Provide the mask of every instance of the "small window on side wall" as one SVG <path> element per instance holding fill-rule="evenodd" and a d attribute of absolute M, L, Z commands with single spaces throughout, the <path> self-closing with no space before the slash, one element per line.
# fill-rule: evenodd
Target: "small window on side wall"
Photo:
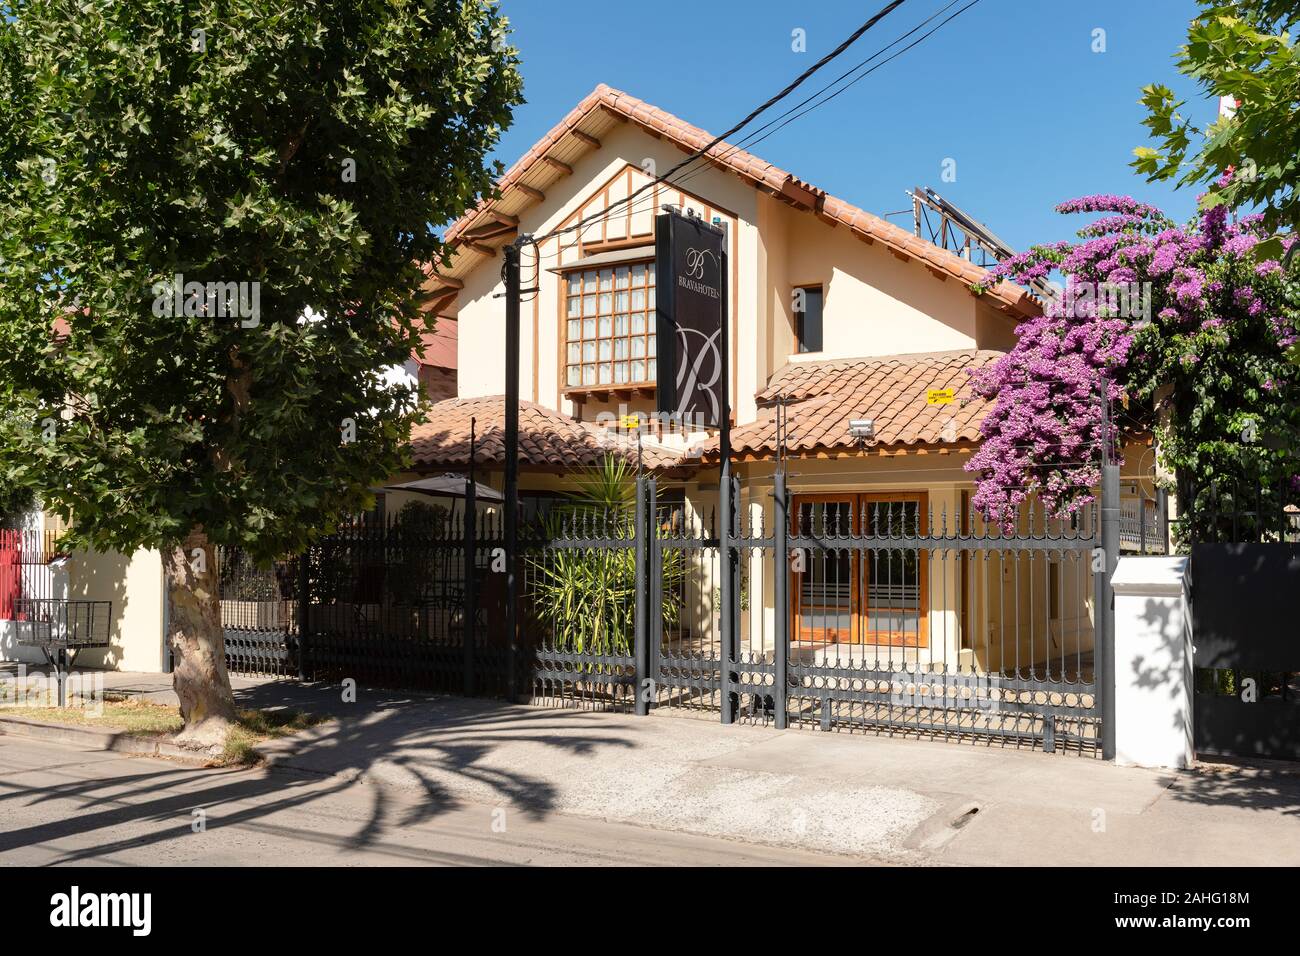
<path fill-rule="evenodd" d="M 798 287 L 794 289 L 792 295 L 792 305 L 795 321 L 795 331 L 797 351 L 801 353 L 818 352 L 823 351 L 823 311 L 824 293 L 822 285 Z"/>

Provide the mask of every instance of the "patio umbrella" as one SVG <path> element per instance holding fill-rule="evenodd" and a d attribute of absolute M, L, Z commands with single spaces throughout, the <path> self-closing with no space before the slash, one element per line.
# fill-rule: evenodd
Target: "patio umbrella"
<path fill-rule="evenodd" d="M 445 474 L 403 483 L 384 486 L 383 490 L 389 491 L 396 490 L 417 492 L 430 495 L 463 498 L 465 494 L 465 476 L 450 474 Z M 497 503 L 504 501 L 503 495 L 489 486 L 476 482 L 475 486 L 477 501 Z"/>

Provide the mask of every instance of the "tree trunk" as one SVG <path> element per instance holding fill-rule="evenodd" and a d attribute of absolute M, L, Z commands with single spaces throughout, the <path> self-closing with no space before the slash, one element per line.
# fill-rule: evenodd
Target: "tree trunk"
<path fill-rule="evenodd" d="M 220 619 L 219 586 L 214 550 L 202 529 L 194 529 L 181 547 L 165 554 L 164 565 L 168 605 L 168 640 L 174 656 L 174 684 L 185 725 L 175 741 L 185 747 L 221 749 L 235 719 L 235 709 L 225 658 L 223 633 Z"/>

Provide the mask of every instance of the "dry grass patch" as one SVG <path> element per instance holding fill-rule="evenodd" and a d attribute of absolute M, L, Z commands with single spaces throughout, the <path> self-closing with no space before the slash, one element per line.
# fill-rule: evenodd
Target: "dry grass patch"
<path fill-rule="evenodd" d="M 138 697 L 108 697 L 102 702 L 71 700 L 68 707 L 46 706 L 0 707 L 0 715 L 27 718 L 49 723 L 80 726 L 147 738 L 166 737 L 179 732 L 184 725 L 176 706 L 149 702 Z M 219 766 L 249 765 L 257 762 L 256 746 L 267 740 L 286 736 L 333 719 L 290 709 L 261 710 L 244 709 L 237 712 L 237 724 L 227 740 L 225 752 L 212 763 Z"/>

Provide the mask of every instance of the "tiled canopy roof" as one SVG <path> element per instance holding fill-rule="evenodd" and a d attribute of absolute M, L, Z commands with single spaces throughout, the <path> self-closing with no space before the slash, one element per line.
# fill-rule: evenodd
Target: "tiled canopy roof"
<path fill-rule="evenodd" d="M 792 455 L 874 448 L 920 446 L 968 448 L 980 439 L 979 427 L 990 405 L 971 393 L 968 369 L 986 366 L 1003 353 L 981 350 L 787 364 L 758 396 L 758 420 L 732 428 L 733 454 L 766 457 L 776 451 L 776 408 L 782 396 L 786 401 L 786 449 Z M 498 465 L 504 462 L 504 400 L 501 396 L 467 399 L 448 399 L 432 406 L 426 423 L 413 430 L 411 445 L 417 468 L 462 467 L 468 463 L 471 418 L 476 421 L 476 464 Z M 529 402 L 520 402 L 520 465 L 560 470 L 597 464 L 609 452 L 634 462 L 637 452 L 635 440 Z M 658 469 L 717 461 L 717 437 L 685 454 L 643 440 L 641 451 L 644 467 Z M 849 420 L 867 417 L 875 422 L 874 438 L 862 441 L 849 436 Z M 950 404 L 928 404 L 927 392 L 932 389 L 953 389 L 956 399 Z"/>
<path fill-rule="evenodd" d="M 463 467 L 469 463 L 471 420 L 475 428 L 475 464 L 496 465 L 505 462 L 504 396 L 492 396 L 466 399 L 450 399 L 434 404 L 428 412 L 427 421 L 413 429 L 410 444 L 416 468 Z M 562 470 L 598 464 L 610 452 L 633 462 L 638 454 L 635 440 L 592 424 L 578 422 L 560 413 L 531 402 L 520 402 L 519 429 L 519 462 L 526 467 Z M 642 462 L 648 469 L 667 467 L 678 463 L 679 455 L 674 451 L 643 441 L 641 449 Z"/>
<path fill-rule="evenodd" d="M 757 397 L 760 405 L 757 421 L 739 426 L 732 431 L 733 453 L 763 455 L 776 451 L 776 406 L 783 395 L 786 400 L 786 447 L 791 454 L 860 447 L 969 444 L 979 439 L 979 427 L 989 404 L 971 393 L 967 369 L 986 365 L 1002 354 L 994 351 L 963 351 L 817 362 L 799 362 L 786 365 Z M 874 438 L 861 442 L 849 436 L 849 420 L 867 417 L 875 422 Z M 927 404 L 927 390 L 954 388 L 956 399 L 948 405 Z M 717 444 L 715 439 L 706 446 L 705 458 L 716 458 Z"/>
<path fill-rule="evenodd" d="M 538 201 L 543 189 L 586 152 L 599 147 L 598 135 L 609 123 L 609 117 L 634 124 L 690 153 L 699 150 L 714 139 L 709 133 L 667 112 L 619 90 L 600 84 L 508 170 L 499 182 L 497 197 L 485 199 L 446 230 L 445 240 L 456 249 L 456 256 L 496 256 L 495 245 L 508 240 L 514 231 L 501 222 L 517 222 L 522 209 Z M 715 165 L 739 176 L 743 181 L 834 226 L 842 226 L 869 244 L 878 241 L 900 259 L 920 263 L 941 279 L 954 279 L 967 286 L 981 281 L 985 270 L 952 252 L 939 247 L 883 219 L 839 199 L 752 154 L 721 142 L 706 155 Z M 1005 280 L 983 294 L 992 305 L 1017 317 L 1039 314 L 1040 306 L 1028 292 Z"/>

